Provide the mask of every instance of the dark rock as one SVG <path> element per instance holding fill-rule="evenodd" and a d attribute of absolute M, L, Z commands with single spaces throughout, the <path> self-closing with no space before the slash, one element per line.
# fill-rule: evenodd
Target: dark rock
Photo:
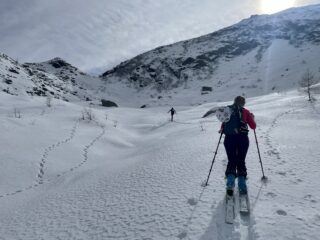
<path fill-rule="evenodd" d="M 184 61 L 183 60 L 182 65 L 187 65 L 191 64 L 195 62 L 195 60 L 196 59 L 189 57 Z"/>
<path fill-rule="evenodd" d="M 36 88 L 38 87 L 33 87 L 33 91 L 35 95 L 41 96 L 45 96 L 45 92 L 43 90 Z"/>
<path fill-rule="evenodd" d="M 117 107 L 119 106 L 115 103 L 109 100 L 101 99 L 101 102 L 102 106 L 107 107 Z"/>
<path fill-rule="evenodd" d="M 204 86 L 203 86 L 201 90 L 202 91 L 207 91 L 208 93 L 208 91 L 212 92 L 212 87 Z"/>
<path fill-rule="evenodd" d="M 9 71 L 16 74 L 18 74 L 20 73 L 16 70 L 12 68 L 9 68 Z"/>
<path fill-rule="evenodd" d="M 207 66 L 207 63 L 205 61 L 201 60 L 197 60 L 196 63 L 196 65 L 192 68 L 197 69 L 201 69 L 203 67 Z"/>
<path fill-rule="evenodd" d="M 8 79 L 6 79 L 3 81 L 7 84 L 12 84 L 12 80 Z"/>
<path fill-rule="evenodd" d="M 58 68 L 70 66 L 70 64 L 69 64 L 63 60 L 59 58 L 54 58 L 56 59 L 51 59 L 53 60 L 49 61 L 49 65 L 50 63 L 53 67 Z"/>
<path fill-rule="evenodd" d="M 35 74 L 28 68 L 26 68 L 27 71 L 29 76 L 33 76 Z"/>

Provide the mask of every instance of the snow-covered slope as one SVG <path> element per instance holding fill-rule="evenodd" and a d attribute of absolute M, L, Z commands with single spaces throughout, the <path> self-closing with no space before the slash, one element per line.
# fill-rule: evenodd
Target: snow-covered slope
<path fill-rule="evenodd" d="M 38 96 L 49 97 L 74 102 L 84 101 L 92 105 L 101 105 L 101 99 L 104 99 L 115 102 L 117 105 L 122 106 L 141 107 L 140 102 L 146 103 L 141 96 L 137 94 L 134 88 L 120 83 L 112 84 L 108 84 L 100 78 L 88 75 L 82 72 L 62 59 L 57 58 L 41 63 L 26 63 L 22 64 L 6 55 L 0 53 L 0 91 L 10 95 L 21 96 Z"/>
<path fill-rule="evenodd" d="M 35 85 L 32 81 L 30 81 L 30 73 L 20 66 L 17 61 L 15 61 L 7 56 L 5 55 L 0 54 L 0 83 L 1 91 L 10 94 L 15 95 L 24 94 L 22 95 L 27 95 L 26 91 L 32 90 Z"/>
<path fill-rule="evenodd" d="M 50 76 L 45 80 L 45 84 L 50 85 L 57 86 L 51 78 L 55 79 L 56 78 L 63 82 L 63 84 L 60 84 L 60 90 L 64 91 L 64 94 L 68 93 L 72 95 L 80 100 L 85 100 L 87 101 L 96 100 L 94 93 L 99 87 L 101 83 L 100 79 L 89 75 L 82 72 L 78 69 L 62 59 L 58 58 L 55 58 L 46 62 L 38 63 L 26 63 L 22 66 L 35 71 L 39 71 Z"/>
<path fill-rule="evenodd" d="M 308 68 L 315 73 L 319 71 L 318 57 L 320 53 L 320 5 L 312 5 L 306 7 L 290 9 L 273 15 L 253 16 L 229 27 L 205 36 L 158 48 L 122 63 L 113 69 L 106 72 L 101 76 L 110 84 L 121 82 L 137 89 L 138 94 L 146 101 L 154 103 L 158 102 L 170 104 L 173 98 L 181 104 L 195 104 L 209 101 L 226 100 L 233 96 L 235 92 L 249 96 L 254 96 L 262 94 L 296 88 L 302 74 Z M 211 91 L 202 91 L 203 87 L 211 88 Z"/>
<path fill-rule="evenodd" d="M 261 171 L 253 134 L 249 134 L 251 143 L 247 158 L 249 195 L 251 203 L 250 215 L 240 216 L 237 211 L 234 225 L 224 223 L 224 204 L 226 155 L 221 143 L 208 186 L 202 189 L 201 183 L 206 179 L 219 136 L 217 132 L 220 124 L 215 118 L 201 119 L 202 115 L 210 108 L 218 104 L 214 102 L 199 107 L 177 107 L 177 117 L 174 122 L 170 122 L 166 107 L 142 109 L 126 108 L 108 109 L 92 109 L 95 121 L 81 120 L 82 106 L 54 99 L 51 108 L 46 107 L 42 97 L 29 98 L 0 94 L 0 130 L 2 134 L 0 166 L 0 239 L 48 240 L 59 239 L 198 239 L 290 239 L 309 240 L 318 238 L 320 226 L 320 190 L 316 186 L 315 180 L 319 174 L 319 120 L 320 108 L 319 103 L 310 104 L 298 91 L 247 99 L 248 107 L 255 115 L 258 126 L 257 132 L 265 173 L 269 180 L 265 185 L 260 181 Z M 21 118 L 14 117 L 13 108 L 21 109 Z M 223 101 L 220 105 L 229 104 Z"/>
<path fill-rule="evenodd" d="M 83 73 L 74 67 L 62 60 L 63 59 L 56 58 L 44 63 L 30 63 L 20 64 L 16 61 L 1 53 L 0 58 L 0 87 L 2 91 L 12 95 L 21 96 L 49 96 L 67 101 L 91 100 L 94 99 L 94 95 L 92 91 L 98 89 L 97 84 L 102 83 L 99 79 Z"/>

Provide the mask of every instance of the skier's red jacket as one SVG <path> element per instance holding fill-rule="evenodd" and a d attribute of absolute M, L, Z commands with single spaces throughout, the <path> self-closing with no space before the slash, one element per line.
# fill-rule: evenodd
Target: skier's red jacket
<path fill-rule="evenodd" d="M 256 129 L 256 123 L 254 119 L 254 115 L 248 110 L 244 108 L 243 107 L 242 116 L 242 120 L 249 125 L 251 129 Z"/>
<path fill-rule="evenodd" d="M 243 108 L 242 111 L 242 121 L 246 123 L 250 126 L 251 129 L 256 129 L 256 123 L 254 119 L 254 115 L 248 110 L 245 108 Z M 220 131 L 224 130 L 223 129 L 223 123 L 222 123 Z"/>

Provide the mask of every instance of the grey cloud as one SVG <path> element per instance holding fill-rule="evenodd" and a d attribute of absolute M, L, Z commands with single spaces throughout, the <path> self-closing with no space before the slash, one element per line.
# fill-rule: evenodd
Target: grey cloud
<path fill-rule="evenodd" d="M 153 0 L 75 0 L 71 1 L 61 0 L 1 0 L 0 5 L 0 34 L 0 51 L 22 61 L 42 61 L 58 56 L 63 58 L 84 71 L 95 72 L 101 72 L 129 58 L 158 46 L 163 45 L 209 33 L 237 22 L 257 12 L 257 0 L 163 0 L 159 1 Z"/>

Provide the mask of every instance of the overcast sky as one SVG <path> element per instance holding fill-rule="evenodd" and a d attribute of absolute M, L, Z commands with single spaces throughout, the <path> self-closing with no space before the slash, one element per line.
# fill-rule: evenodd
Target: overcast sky
<path fill-rule="evenodd" d="M 99 74 L 113 67 L 121 62 L 153 48 L 206 34 L 236 23 L 250 15 L 268 13 L 287 6 L 299 6 L 320 3 L 320 0 L 173 0 L 29 0 L 0 0 L 0 51 L 22 62 L 35 62 L 44 61 L 56 57 L 63 58 L 75 66 L 86 72 Z"/>

